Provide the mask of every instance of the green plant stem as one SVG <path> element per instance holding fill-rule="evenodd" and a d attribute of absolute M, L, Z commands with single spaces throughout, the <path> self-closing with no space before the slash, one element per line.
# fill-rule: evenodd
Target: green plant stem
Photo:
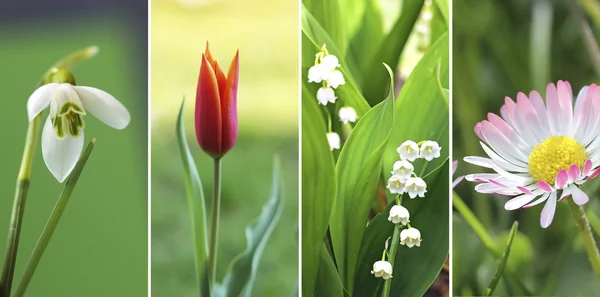
<path fill-rule="evenodd" d="M 402 228 L 402 224 L 398 223 L 399 224 L 395 224 L 392 239 L 390 245 L 390 252 L 388 255 L 388 262 L 390 262 L 391 266 L 394 267 L 395 257 L 398 248 L 400 232 Z M 384 281 L 384 286 L 383 290 L 382 297 L 389 297 L 390 292 L 391 288 L 392 279 L 391 278 Z M 402 197 L 401 195 L 396 199 L 397 205 L 401 205 Z"/>
<path fill-rule="evenodd" d="M 569 206 L 583 237 L 583 241 L 588 257 L 596 276 L 600 279 L 600 253 L 594 239 L 592 231 L 590 227 L 589 222 L 582 207 L 578 205 L 571 199 L 567 199 Z"/>
<path fill-rule="evenodd" d="M 14 269 L 17 257 L 20 234 L 26 199 L 30 182 L 31 170 L 37 142 L 40 123 L 40 117 L 38 114 L 29 124 L 23 156 L 17 180 L 16 192 L 14 199 L 8 234 L 7 245 L 0 283 L 2 296 L 9 297 L 10 295 L 14 273 Z"/>
<path fill-rule="evenodd" d="M 38 240 L 31 256 L 27 264 L 20 282 L 15 292 L 12 296 L 15 297 L 21 297 L 24 295 L 42 256 L 63 214 L 70 197 L 87 161 L 95 143 L 95 138 L 88 145 L 84 151 L 68 179 L 42 232 Z"/>
<path fill-rule="evenodd" d="M 209 244 L 210 244 L 209 253 L 208 271 L 209 275 L 209 280 L 212 296 L 214 293 L 214 286 L 216 282 L 216 264 L 217 258 L 219 221 L 221 196 L 221 158 L 214 158 L 214 181 L 213 194 L 212 209 Z"/>
<path fill-rule="evenodd" d="M 486 231 L 483 225 L 469 208 L 455 192 L 453 192 L 453 204 L 456 210 L 460 213 L 482 242 L 495 256 L 502 257 L 502 251 L 499 250 L 496 244 L 489 234 Z"/>

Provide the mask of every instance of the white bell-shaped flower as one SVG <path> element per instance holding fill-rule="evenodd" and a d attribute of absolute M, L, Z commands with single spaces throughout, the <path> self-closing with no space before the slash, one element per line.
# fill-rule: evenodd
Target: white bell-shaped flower
<path fill-rule="evenodd" d="M 425 193 L 427 192 L 426 188 L 427 186 L 424 180 L 418 177 L 411 177 L 413 178 L 408 178 L 405 185 L 405 191 L 408 192 L 410 198 L 414 198 L 418 196 L 420 197 L 424 197 Z"/>
<path fill-rule="evenodd" d="M 405 245 L 410 248 L 414 246 L 420 247 L 421 237 L 421 235 L 419 230 L 415 228 L 411 227 L 412 228 L 405 229 L 401 231 L 400 236 L 400 244 Z"/>
<path fill-rule="evenodd" d="M 317 94 L 317 99 L 319 103 L 320 104 L 325 105 L 330 102 L 331 103 L 335 103 L 337 97 L 336 97 L 333 89 L 329 87 L 322 87 L 318 89 Z"/>
<path fill-rule="evenodd" d="M 340 138 L 338 134 L 334 132 L 330 132 L 332 133 L 327 133 L 327 138 L 330 148 L 331 152 L 332 151 L 335 149 L 340 149 Z"/>
<path fill-rule="evenodd" d="M 336 88 L 340 85 L 341 85 L 345 84 L 345 80 L 343 75 L 341 71 L 337 70 L 335 70 L 328 73 L 326 78 L 325 79 L 328 87 Z"/>
<path fill-rule="evenodd" d="M 390 193 L 395 194 L 400 194 L 400 195 L 404 194 L 405 190 L 406 179 L 402 177 L 396 175 L 392 175 L 388 180 L 387 188 L 389 189 Z"/>
<path fill-rule="evenodd" d="M 37 88 L 29 98 L 27 104 L 28 119 L 31 121 L 45 109 L 50 107 L 50 112 L 43 129 L 42 136 L 42 152 L 45 163 L 49 170 L 59 182 L 63 182 L 73 169 L 78 160 L 84 145 L 84 116 L 89 112 L 105 124 L 116 129 L 123 129 L 130 123 L 130 115 L 127 109 L 116 99 L 111 95 L 101 90 L 95 88 L 82 86 L 75 86 L 68 83 L 50 83 Z"/>
<path fill-rule="evenodd" d="M 338 67 L 340 66 L 339 61 L 339 59 L 334 55 L 330 55 L 327 55 L 322 58 L 321 59 L 321 65 L 323 65 L 324 69 L 328 70 L 329 71 L 333 71 Z"/>
<path fill-rule="evenodd" d="M 387 261 L 378 261 L 373 264 L 373 270 L 370 272 L 376 277 L 380 277 L 384 279 L 385 280 L 392 278 L 392 274 L 393 270 L 391 263 Z"/>
<path fill-rule="evenodd" d="M 405 225 L 410 222 L 409 219 L 410 215 L 407 209 L 404 207 L 400 205 L 393 205 L 389 212 L 388 220 L 395 224 L 397 224 L 401 223 Z"/>
<path fill-rule="evenodd" d="M 355 110 L 351 107 L 341 107 L 338 113 L 340 121 L 342 121 L 345 125 L 349 122 L 355 122 L 357 118 L 357 114 Z"/>
<path fill-rule="evenodd" d="M 404 178 L 409 178 L 414 171 L 414 167 L 411 163 L 406 160 L 399 160 L 401 161 L 396 161 L 393 166 L 393 170 L 391 173 L 394 175 Z"/>
<path fill-rule="evenodd" d="M 399 153 L 401 159 L 403 160 L 407 160 L 411 162 L 418 158 L 419 156 L 419 147 L 416 142 L 415 142 L 411 140 L 408 140 L 404 142 L 397 148 L 397 152 Z"/>
<path fill-rule="evenodd" d="M 320 83 L 327 78 L 331 71 L 326 68 L 323 64 L 318 64 L 309 68 L 308 73 L 308 82 Z"/>
<path fill-rule="evenodd" d="M 427 159 L 425 160 L 430 161 L 436 158 L 440 157 L 440 152 L 441 148 L 437 142 L 428 140 L 422 143 L 419 152 L 419 157 L 422 158 Z"/>

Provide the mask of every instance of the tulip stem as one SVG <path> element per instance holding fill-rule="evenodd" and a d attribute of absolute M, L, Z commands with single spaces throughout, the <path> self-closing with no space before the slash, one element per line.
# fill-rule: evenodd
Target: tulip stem
<path fill-rule="evenodd" d="M 6 297 L 10 296 L 19 242 L 26 199 L 30 182 L 31 170 L 36 147 L 40 123 L 40 117 L 38 114 L 29 124 L 23 156 L 17 180 L 17 183 L 8 233 L 7 245 L 0 283 L 0 296 Z"/>
<path fill-rule="evenodd" d="M 394 230 L 392 238 L 390 245 L 390 251 L 388 255 L 388 261 L 393 269 L 394 265 L 395 257 L 399 243 L 400 232 L 402 228 L 402 223 L 397 223 L 399 224 L 394 224 Z M 392 271 L 392 278 L 388 279 L 384 281 L 384 287 L 382 297 L 389 297 L 393 275 L 394 268 Z M 402 195 L 398 195 L 396 199 L 396 204 L 401 206 L 402 199 Z"/>
<path fill-rule="evenodd" d="M 583 241 L 588 257 L 596 276 L 600 279 L 600 253 L 597 246 L 588 220 L 582 207 L 578 205 L 571 199 L 567 199 L 569 206 L 583 237 Z"/>
<path fill-rule="evenodd" d="M 214 286 L 216 282 L 216 263 L 217 259 L 219 219 L 220 214 L 221 186 L 221 158 L 214 158 L 214 181 L 213 194 L 210 237 L 209 242 L 210 246 L 209 251 L 209 260 L 208 264 L 209 282 L 211 290 L 211 295 L 214 295 Z"/>

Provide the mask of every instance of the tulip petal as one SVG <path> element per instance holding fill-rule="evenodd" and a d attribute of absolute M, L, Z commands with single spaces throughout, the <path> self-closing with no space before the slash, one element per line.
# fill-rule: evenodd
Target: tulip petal
<path fill-rule="evenodd" d="M 225 152 L 229 151 L 234 145 L 237 139 L 238 130 L 237 111 L 237 94 L 239 70 L 239 52 L 238 50 L 230 65 L 227 76 L 227 82 L 225 90 L 221 99 L 223 131 L 222 129 L 223 136 L 222 151 Z"/>
<path fill-rule="evenodd" d="M 61 183 L 62 183 L 71 172 L 76 164 L 83 148 L 84 141 L 83 132 L 82 130 L 78 137 L 73 137 L 69 135 L 65 135 L 63 138 L 59 139 L 53 129 L 50 117 L 48 117 L 44 126 L 42 136 L 42 152 L 44 161 L 47 167 L 56 179 Z"/>
<path fill-rule="evenodd" d="M 131 117 L 126 107 L 111 95 L 106 92 L 96 88 L 81 86 L 76 86 L 75 89 L 86 111 L 88 111 L 105 124 L 111 127 L 119 130 L 124 129 L 129 124 Z"/>
<path fill-rule="evenodd" d="M 49 83 L 38 88 L 31 94 L 28 100 L 27 105 L 27 110 L 29 121 L 33 120 L 33 119 L 45 109 L 47 108 L 50 103 L 52 95 L 56 89 L 60 84 L 58 83 Z"/>
<path fill-rule="evenodd" d="M 223 152 L 221 148 L 223 130 L 219 89 L 215 73 L 210 63 L 205 55 L 203 55 L 200 70 L 196 95 L 195 122 L 196 134 L 198 142 L 203 150 L 214 157 L 222 155 Z"/>

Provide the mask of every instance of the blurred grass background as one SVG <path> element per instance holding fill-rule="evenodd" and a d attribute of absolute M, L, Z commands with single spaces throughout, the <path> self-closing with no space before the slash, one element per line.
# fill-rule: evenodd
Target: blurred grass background
<path fill-rule="evenodd" d="M 245 226 L 258 216 L 270 193 L 273 157 L 276 153 L 281 157 L 284 180 L 284 210 L 278 225 L 268 242 L 258 269 L 257 280 L 251 296 L 290 296 L 296 291 L 298 278 L 298 8 L 297 1 L 259 0 L 255 1 L 208 0 L 152 0 L 151 5 L 151 54 L 152 196 L 152 296 L 197 296 L 188 207 L 184 189 L 182 167 L 174 133 L 177 114 L 184 95 L 187 99 L 185 117 L 188 140 L 200 171 L 209 212 L 212 192 L 212 160 L 201 151 L 195 138 L 193 114 L 197 80 L 201 58 L 206 41 L 210 42 L 211 52 L 223 67 L 228 67 L 237 49 L 240 49 L 240 73 L 238 97 L 239 137 L 236 146 L 223 159 L 223 182 L 217 278 L 221 282 L 230 260 L 246 248 Z"/>
<path fill-rule="evenodd" d="M 36 18 L 29 18 L 14 7 L 0 7 L 0 88 L 2 92 L 0 125 L 2 130 L 0 185 L 0 249 L 4 253 L 16 179 L 20 164 L 27 126 L 26 102 L 44 72 L 54 63 L 66 55 L 90 45 L 99 45 L 99 55 L 77 67 L 73 72 L 78 84 L 100 88 L 115 96 L 130 110 L 132 121 L 126 129 L 118 131 L 103 124 L 91 115 L 86 116 L 85 141 L 89 142 L 93 137 L 97 138 L 96 146 L 75 189 L 68 206 L 30 284 L 26 296 L 101 296 L 138 297 L 147 296 L 147 110 L 144 31 L 136 31 L 135 19 L 123 9 L 106 13 L 99 9 L 70 14 L 68 8 L 61 9 L 64 1 L 55 1 L 53 7 L 61 10 L 60 18 L 54 17 L 51 9 L 43 11 L 28 6 L 26 14 L 37 14 Z M 26 204 L 15 278 L 15 287 L 40 233 L 62 189 L 45 166 L 38 142 L 33 166 L 31 186 Z M 136 0 L 138 9 L 145 6 L 144 2 Z"/>
<path fill-rule="evenodd" d="M 498 113 L 506 95 L 514 99 L 519 91 L 528 93 L 536 88 L 543 96 L 547 84 L 559 80 L 568 80 L 576 93 L 585 85 L 598 82 L 598 77 L 595 73 L 577 21 L 574 17 L 568 0 L 538 0 L 534 1 L 500 0 L 485 1 L 469 0 L 453 0 L 453 157 L 460 161 L 457 175 L 484 171 L 461 160 L 464 156 L 484 154 L 473 131 L 474 124 L 486 118 L 487 112 Z M 503 246 L 513 220 L 519 220 L 520 226 L 509 259 L 507 271 L 517 276 L 529 293 L 537 295 L 597 295 L 600 290 L 600 281 L 595 277 L 582 245 L 579 232 L 565 202 L 559 203 L 554 221 L 548 229 L 542 229 L 538 223 L 542 206 L 508 212 L 503 207 L 508 197 L 478 194 L 473 190 L 474 184 L 463 181 L 455 190 L 469 206 L 499 245 Z M 456 296 L 481 295 L 491 280 L 498 264 L 482 244 L 459 213 L 453 215 L 453 289 Z M 591 201 L 584 207 L 594 216 L 600 213 L 597 184 L 586 185 Z M 511 295 L 515 292 L 501 281 L 495 295 Z M 598 38 L 599 27 L 592 25 L 594 33 Z M 580 1 L 590 3 L 598 9 L 597 1 Z"/>

